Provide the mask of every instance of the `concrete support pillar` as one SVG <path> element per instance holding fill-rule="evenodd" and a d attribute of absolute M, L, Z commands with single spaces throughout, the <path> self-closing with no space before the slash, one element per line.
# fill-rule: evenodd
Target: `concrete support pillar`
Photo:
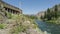
<path fill-rule="evenodd" d="M 8 11 L 8 8 L 5 9 Z"/>
<path fill-rule="evenodd" d="M 13 10 L 11 10 L 12 12 L 13 15 Z"/>
<path fill-rule="evenodd" d="M 12 10 L 12 11 L 14 15 L 14 10 Z"/>
<path fill-rule="evenodd" d="M 16 14 L 17 14 L 16 10 L 15 13 Z"/>
<path fill-rule="evenodd" d="M 16 11 L 14 9 L 14 14 L 16 14 Z"/>
<path fill-rule="evenodd" d="M 9 9 L 7 8 L 8 13 L 9 11 Z"/>
<path fill-rule="evenodd" d="M 11 9 L 10 8 L 10 12 L 13 13 Z"/>
<path fill-rule="evenodd" d="M 17 10 L 16 13 L 17 15 Z"/>
<path fill-rule="evenodd" d="M 9 9 L 9 12 L 12 13 L 11 9 Z"/>

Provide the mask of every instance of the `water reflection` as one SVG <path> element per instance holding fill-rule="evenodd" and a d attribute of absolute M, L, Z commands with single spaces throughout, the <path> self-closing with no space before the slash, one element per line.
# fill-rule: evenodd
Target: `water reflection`
<path fill-rule="evenodd" d="M 40 29 L 44 32 L 46 33 L 44 34 L 60 34 L 60 25 L 50 23 L 46 23 L 38 20 L 36 20 L 37 24 L 38 24 Z"/>

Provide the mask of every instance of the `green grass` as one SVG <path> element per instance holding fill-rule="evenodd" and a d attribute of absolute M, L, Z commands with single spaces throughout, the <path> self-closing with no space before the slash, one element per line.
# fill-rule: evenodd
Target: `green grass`
<path fill-rule="evenodd" d="M 5 25 L 6 24 L 0 24 L 0 29 L 4 29 Z"/>
<path fill-rule="evenodd" d="M 18 27 L 14 27 L 11 31 L 12 33 L 10 34 L 18 34 L 20 32 L 25 32 L 27 28 L 28 27 L 20 26 L 16 26 Z"/>
<path fill-rule="evenodd" d="M 60 24 L 60 20 L 56 19 L 58 20 L 54 19 L 56 20 L 52 20 L 46 21 L 47 23 L 56 24 Z"/>

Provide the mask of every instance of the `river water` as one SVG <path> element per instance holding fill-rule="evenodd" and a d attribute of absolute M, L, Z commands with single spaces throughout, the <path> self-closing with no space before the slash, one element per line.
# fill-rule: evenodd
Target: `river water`
<path fill-rule="evenodd" d="M 36 24 L 37 23 L 39 28 L 40 28 L 41 31 L 46 32 L 48 32 L 45 34 L 60 34 L 60 25 L 50 23 L 42 22 L 43 21 L 36 20 Z"/>

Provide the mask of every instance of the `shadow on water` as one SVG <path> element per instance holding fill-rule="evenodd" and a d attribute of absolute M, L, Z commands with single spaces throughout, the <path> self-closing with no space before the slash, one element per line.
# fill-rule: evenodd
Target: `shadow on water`
<path fill-rule="evenodd" d="M 45 31 L 49 34 L 60 34 L 60 25 L 49 23 L 44 22 L 37 20 L 36 21 L 38 25 L 42 32 L 43 31 L 44 32 Z"/>

